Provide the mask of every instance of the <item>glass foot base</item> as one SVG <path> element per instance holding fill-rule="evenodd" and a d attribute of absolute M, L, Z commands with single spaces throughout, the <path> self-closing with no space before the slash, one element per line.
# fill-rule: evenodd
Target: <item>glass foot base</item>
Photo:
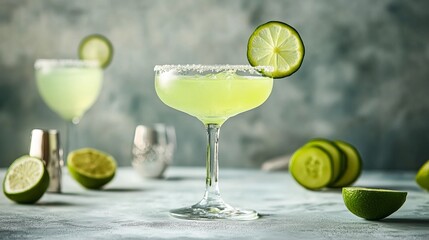
<path fill-rule="evenodd" d="M 260 217 L 257 212 L 253 210 L 247 210 L 237 209 L 230 206 L 224 203 L 220 204 L 211 205 L 198 203 L 192 206 L 176 209 L 171 210 L 170 213 L 173 217 L 190 220 L 254 220 Z"/>

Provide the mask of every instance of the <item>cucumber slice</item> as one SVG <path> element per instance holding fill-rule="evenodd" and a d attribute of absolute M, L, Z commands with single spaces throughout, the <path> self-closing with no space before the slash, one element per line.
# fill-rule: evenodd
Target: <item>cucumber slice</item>
<path fill-rule="evenodd" d="M 328 152 L 322 148 L 317 146 L 304 146 L 296 151 L 292 156 L 290 161 L 289 170 L 292 176 L 299 184 L 305 188 L 312 190 L 318 190 L 323 188 L 327 186 L 332 182 L 333 176 L 333 163 L 331 158 Z"/>
<path fill-rule="evenodd" d="M 332 159 L 333 165 L 333 178 L 331 183 L 335 182 L 343 173 L 344 170 L 345 172 L 346 161 L 344 156 L 342 152 L 333 142 L 326 139 L 313 139 L 308 142 L 305 146 L 318 146 L 322 148 L 328 152 Z"/>
<path fill-rule="evenodd" d="M 350 144 L 343 141 L 338 140 L 333 142 L 344 152 L 347 162 L 347 167 L 343 175 L 332 184 L 331 187 L 343 187 L 351 185 L 351 184 L 357 180 L 361 173 L 362 167 L 362 161 L 359 153 L 355 147 L 354 147 Z"/>

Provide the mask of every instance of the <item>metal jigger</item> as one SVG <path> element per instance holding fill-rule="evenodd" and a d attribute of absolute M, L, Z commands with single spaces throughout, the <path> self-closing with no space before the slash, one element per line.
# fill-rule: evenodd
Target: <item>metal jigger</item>
<path fill-rule="evenodd" d="M 50 181 L 47 192 L 61 193 L 61 166 L 63 165 L 62 152 L 59 133 L 57 130 L 51 130 L 33 129 L 31 133 L 31 139 L 30 150 L 29 155 L 41 159 L 45 162 L 48 173 L 49 173 Z"/>
<path fill-rule="evenodd" d="M 165 170 L 171 163 L 176 142 L 175 131 L 174 127 L 161 124 L 157 124 L 153 127 L 150 127 L 142 125 L 136 126 L 132 151 L 133 157 L 132 165 L 141 176 L 148 178 L 161 178 L 163 175 Z"/>

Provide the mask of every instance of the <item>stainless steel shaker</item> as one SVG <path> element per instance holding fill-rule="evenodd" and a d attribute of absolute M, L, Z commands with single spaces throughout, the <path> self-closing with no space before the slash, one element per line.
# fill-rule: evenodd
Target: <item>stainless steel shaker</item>
<path fill-rule="evenodd" d="M 35 157 L 42 159 L 45 163 L 50 178 L 50 182 L 47 191 L 50 192 L 61 193 L 61 168 L 63 164 L 62 149 L 60 143 L 60 136 L 58 130 L 51 130 L 33 129 L 31 133 L 31 139 L 29 155 Z"/>

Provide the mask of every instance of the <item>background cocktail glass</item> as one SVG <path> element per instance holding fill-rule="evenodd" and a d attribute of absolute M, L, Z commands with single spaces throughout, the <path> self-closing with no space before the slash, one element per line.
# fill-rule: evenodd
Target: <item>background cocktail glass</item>
<path fill-rule="evenodd" d="M 49 108 L 56 113 L 67 122 L 66 135 L 66 143 L 64 151 L 64 159 L 66 159 L 69 151 L 71 151 L 72 144 L 73 138 L 73 128 L 80 120 L 84 114 L 94 103 L 99 95 L 103 79 L 103 72 L 97 61 L 90 61 L 63 59 L 38 59 L 34 64 L 38 91 L 40 95 Z"/>
<path fill-rule="evenodd" d="M 206 166 L 206 188 L 203 200 L 191 206 L 172 210 L 170 212 L 172 216 L 185 219 L 219 219 L 252 220 L 258 218 L 258 213 L 253 210 L 244 210 L 232 207 L 222 200 L 219 189 L 218 164 L 218 148 L 220 127 L 228 118 L 257 107 L 266 101 L 272 91 L 273 78 L 262 76 L 261 71 L 272 71 L 272 67 L 253 67 L 245 65 L 164 65 L 155 67 L 155 87 L 158 96 L 166 105 L 194 116 L 200 120 L 206 127 L 208 139 Z"/>

